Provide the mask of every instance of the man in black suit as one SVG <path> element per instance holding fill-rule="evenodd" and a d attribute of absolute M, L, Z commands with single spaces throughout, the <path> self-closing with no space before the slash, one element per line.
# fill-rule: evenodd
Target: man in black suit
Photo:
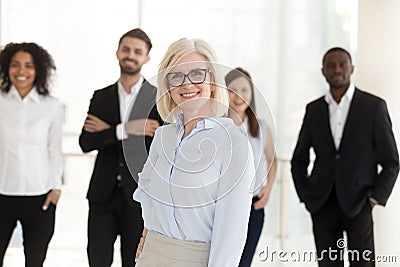
<path fill-rule="evenodd" d="M 323 58 L 322 72 L 330 87 L 326 95 L 308 104 L 296 147 L 292 159 L 292 174 L 296 190 L 299 197 L 311 214 L 316 247 L 319 257 L 319 266 L 343 266 L 343 230 L 347 233 L 347 245 L 351 266 L 374 266 L 374 247 L 372 209 L 376 204 L 385 205 L 395 183 L 399 170 L 399 158 L 391 123 L 385 101 L 375 96 L 357 89 L 350 81 L 350 77 L 354 69 L 350 54 L 342 48 L 336 47 L 327 51 Z M 310 161 L 310 147 L 314 150 L 316 158 L 310 176 L 307 171 Z"/>
<path fill-rule="evenodd" d="M 123 35 L 120 39 L 116 54 L 120 67 L 120 79 L 115 83 L 103 89 L 95 91 L 90 103 L 89 110 L 79 140 L 79 144 L 84 152 L 97 150 L 98 152 L 87 195 L 89 202 L 88 235 L 88 245 L 87 250 L 90 267 L 110 267 L 113 261 L 114 242 L 120 234 L 122 267 L 134 266 L 135 253 L 143 230 L 143 223 L 140 204 L 132 199 L 132 193 L 137 187 L 137 175 L 141 170 L 147 158 L 147 153 L 155 131 L 161 121 L 155 106 L 156 98 L 156 88 L 147 82 L 141 74 L 141 67 L 149 61 L 149 52 L 152 46 L 150 39 L 141 29 L 133 29 Z"/>

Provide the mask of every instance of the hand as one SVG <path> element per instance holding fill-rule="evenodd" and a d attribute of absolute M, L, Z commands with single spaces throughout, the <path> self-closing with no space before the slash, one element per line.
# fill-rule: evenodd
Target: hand
<path fill-rule="evenodd" d="M 135 257 L 135 262 L 137 262 L 138 258 L 141 253 L 143 249 L 144 244 L 147 233 L 147 228 L 144 228 L 142 235 L 141 239 L 140 237 L 140 242 L 139 242 Z"/>
<path fill-rule="evenodd" d="M 125 123 L 125 130 L 126 134 L 130 135 L 149 136 L 154 136 L 155 130 L 160 126 L 158 121 L 153 119 L 139 119 L 135 120 L 132 120 Z"/>
<path fill-rule="evenodd" d="M 47 210 L 51 202 L 53 205 L 57 205 L 59 199 L 61 194 L 61 190 L 53 190 L 49 192 L 43 205 L 42 208 L 45 212 Z"/>
<path fill-rule="evenodd" d="M 108 129 L 112 127 L 104 121 L 97 117 L 89 113 L 84 123 L 84 130 L 91 133 L 99 132 Z"/>
<path fill-rule="evenodd" d="M 140 239 L 140 242 L 139 242 L 135 257 L 135 261 L 136 263 L 138 259 L 140 254 L 141 254 L 142 250 L 144 245 L 145 237 L 142 236 Z"/>
<path fill-rule="evenodd" d="M 265 207 L 269 199 L 271 190 L 269 187 L 265 186 L 263 187 L 262 187 L 259 194 L 258 193 L 259 200 L 253 204 L 253 206 L 255 210 L 259 210 Z"/>
<path fill-rule="evenodd" d="M 376 205 L 378 203 L 373 202 L 375 201 L 369 200 L 369 204 L 370 204 L 372 210 Z"/>

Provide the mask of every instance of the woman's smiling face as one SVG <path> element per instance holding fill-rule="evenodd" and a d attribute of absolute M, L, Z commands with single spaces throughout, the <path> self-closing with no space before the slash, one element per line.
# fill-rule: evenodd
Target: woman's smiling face
<path fill-rule="evenodd" d="M 23 51 L 20 51 L 15 53 L 11 59 L 8 73 L 11 83 L 16 87 L 18 91 L 27 91 L 31 90 L 34 84 L 36 78 L 36 74 L 35 65 L 32 58 L 31 54 Z"/>
<path fill-rule="evenodd" d="M 227 86 L 229 90 L 230 106 L 235 112 L 240 113 L 245 112 L 245 111 L 248 107 L 252 99 L 252 92 L 251 85 L 249 81 L 249 80 L 244 77 L 238 77 L 231 82 Z"/>
<path fill-rule="evenodd" d="M 184 78 L 183 83 L 179 86 L 170 86 L 170 91 L 171 97 L 177 106 L 181 108 L 183 112 L 187 111 L 190 112 L 199 111 L 209 100 L 211 96 L 211 93 L 214 89 L 210 77 L 211 73 L 209 71 L 209 63 L 205 57 L 196 53 L 190 53 L 190 54 L 183 56 L 170 71 L 168 75 L 171 81 L 176 77 Z"/>

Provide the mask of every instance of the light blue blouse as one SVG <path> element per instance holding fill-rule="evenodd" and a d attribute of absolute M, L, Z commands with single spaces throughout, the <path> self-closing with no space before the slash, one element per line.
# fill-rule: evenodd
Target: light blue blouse
<path fill-rule="evenodd" d="M 175 124 L 159 127 L 156 131 L 150 150 L 149 157 L 142 171 L 139 175 L 139 188 L 133 193 L 133 198 L 141 203 L 145 227 L 175 239 L 211 243 L 208 267 L 237 266 L 246 240 L 247 230 L 252 194 L 252 179 L 255 173 L 252 150 L 247 138 L 233 123 L 230 118 L 208 118 L 198 122 L 196 128 L 181 141 L 184 130 L 182 115 Z"/>

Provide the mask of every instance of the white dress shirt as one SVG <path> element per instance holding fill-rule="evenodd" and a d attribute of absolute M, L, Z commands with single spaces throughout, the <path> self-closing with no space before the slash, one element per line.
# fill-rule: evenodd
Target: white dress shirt
<path fill-rule="evenodd" d="M 253 137 L 250 132 L 248 122 L 247 115 L 242 124 L 238 125 L 238 126 L 244 133 L 248 139 L 251 145 L 253 153 L 254 162 L 255 170 L 256 170 L 254 179 L 253 183 L 254 185 L 253 192 L 253 196 L 258 196 L 259 192 L 260 192 L 262 187 L 266 184 L 267 178 L 267 164 L 265 152 L 267 141 L 266 143 L 267 126 L 264 120 L 258 119 L 259 127 L 259 137 Z"/>
<path fill-rule="evenodd" d="M 339 149 L 345 125 L 353 96 L 354 96 L 355 88 L 354 84 L 350 84 L 350 85 L 345 94 L 341 99 L 340 103 L 338 105 L 333 98 L 329 91 L 325 95 L 325 101 L 329 104 L 329 109 L 330 125 L 333 139 L 334 139 L 336 149 Z M 378 201 L 371 197 L 369 197 L 369 200 L 378 205 Z"/>
<path fill-rule="evenodd" d="M 252 191 L 251 182 L 255 174 L 253 158 L 251 147 L 247 139 L 230 118 L 210 118 L 199 121 L 196 127 L 188 136 L 181 141 L 184 129 L 181 115 L 175 123 L 160 127 L 156 131 L 150 150 L 149 157 L 142 171 L 139 175 L 139 187 L 134 193 L 133 198 L 141 203 L 145 227 L 175 239 L 211 243 L 210 256 L 208 266 L 217 267 L 230 266 L 237 266 L 246 240 L 249 215 L 251 205 Z"/>
<path fill-rule="evenodd" d="M 354 93 L 355 89 L 354 84 L 350 84 L 350 85 L 345 94 L 343 95 L 339 104 L 335 101 L 329 90 L 325 95 L 325 100 L 328 104 L 329 108 L 329 114 L 331 131 L 332 135 L 335 145 L 336 149 L 339 149 L 342 136 L 344 128 L 348 114 L 350 106 Z"/>
<path fill-rule="evenodd" d="M 120 113 L 121 123 L 117 125 L 116 130 L 116 135 L 118 140 L 123 140 L 128 138 L 128 136 L 125 132 L 124 124 L 129 120 L 130 114 L 133 106 L 135 102 L 139 91 L 143 84 L 144 80 L 143 76 L 141 76 L 137 83 L 131 87 L 131 92 L 128 94 L 125 90 L 121 82 L 122 81 L 118 81 L 118 93 L 119 99 Z"/>
<path fill-rule="evenodd" d="M 53 189 L 61 189 L 62 170 L 63 162 L 61 149 L 62 127 L 63 112 L 61 103 L 55 97 L 39 95 L 34 87 L 23 100 L 13 85 L 8 93 L 0 93 L 0 194 L 6 195 L 29 196 L 42 195 Z"/>

